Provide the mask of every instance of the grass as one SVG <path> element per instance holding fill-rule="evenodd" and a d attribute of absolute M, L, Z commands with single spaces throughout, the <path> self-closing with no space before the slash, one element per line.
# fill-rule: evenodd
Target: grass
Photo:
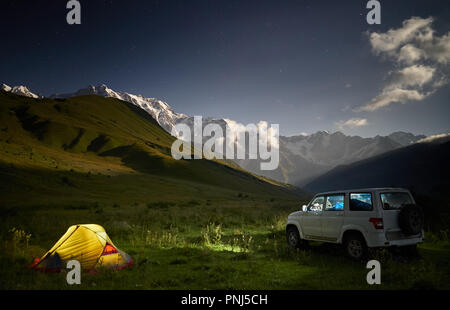
<path fill-rule="evenodd" d="M 97 223 L 102 223 L 117 246 L 131 255 L 136 263 L 133 268 L 115 272 L 107 271 L 94 275 L 82 273 L 82 283 L 77 289 L 425 289 L 449 289 L 450 278 L 448 258 L 450 253 L 450 243 L 429 233 L 431 240 L 419 246 L 419 257 L 407 258 L 393 254 L 385 250 L 374 251 L 370 256 L 382 262 L 382 284 L 378 286 L 369 286 L 364 279 L 368 271 L 363 262 L 353 262 L 346 258 L 342 249 L 336 245 L 313 243 L 310 249 L 294 251 L 288 248 L 285 241 L 283 219 L 294 206 L 283 208 L 275 204 L 266 203 L 265 206 L 248 206 L 244 212 L 239 212 L 241 205 L 223 207 L 200 205 L 196 211 L 174 204 L 162 210 L 158 208 L 152 209 L 144 205 L 120 206 L 128 211 L 126 216 L 113 216 L 117 212 L 113 206 L 104 207 L 104 215 L 99 215 L 89 209 L 71 209 L 60 213 L 52 212 L 54 218 L 50 227 L 38 224 L 48 220 L 44 210 L 36 211 L 29 223 L 24 224 L 21 216 L 15 218 L 23 227 L 2 233 L 0 263 L 1 276 L 0 285 L 1 289 L 73 289 L 65 281 L 65 274 L 43 274 L 30 271 L 26 267 L 36 255 L 44 253 L 62 234 L 67 227 L 64 223 L 63 217 L 79 218 L 85 216 Z M 241 216 L 230 216 L 237 213 Z M 201 213 L 202 217 L 194 216 Z"/>
<path fill-rule="evenodd" d="M 173 140 L 149 115 L 133 106 L 114 99 L 86 96 L 64 100 L 31 99 L 0 92 L 0 289 L 401 289 L 424 288 L 449 289 L 450 276 L 448 230 L 443 230 L 427 234 L 427 241 L 419 247 L 419 257 L 407 260 L 381 250 L 371 254 L 382 262 L 382 285 L 374 287 L 366 284 L 366 264 L 348 261 L 340 247 L 326 244 L 313 244 L 309 250 L 293 251 L 287 248 L 284 233 L 284 224 L 288 213 L 297 210 L 309 199 L 308 194 L 300 190 L 250 174 L 226 161 L 174 161 L 170 155 L 170 146 Z M 115 272 L 105 271 L 95 275 L 82 273 L 82 285 L 74 287 L 66 284 L 64 272 L 60 274 L 42 274 L 26 269 L 34 258 L 42 255 L 62 236 L 70 225 L 92 223 L 101 224 L 117 246 L 132 256 L 135 267 Z"/>

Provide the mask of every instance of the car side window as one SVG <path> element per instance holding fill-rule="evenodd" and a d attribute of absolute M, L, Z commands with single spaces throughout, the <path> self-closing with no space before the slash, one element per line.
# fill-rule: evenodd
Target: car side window
<path fill-rule="evenodd" d="M 370 193 L 352 193 L 350 194 L 350 198 L 349 207 L 350 211 L 369 211 L 373 210 L 372 198 L 372 194 Z"/>
<path fill-rule="evenodd" d="M 343 194 L 336 194 L 332 195 L 328 195 L 326 199 L 325 210 L 326 211 L 343 211 L 344 209 L 344 201 L 345 195 Z"/>
<path fill-rule="evenodd" d="M 311 212 L 322 212 L 323 208 L 324 200 L 324 196 L 319 196 L 314 199 L 313 200 L 308 207 L 308 211 Z"/>

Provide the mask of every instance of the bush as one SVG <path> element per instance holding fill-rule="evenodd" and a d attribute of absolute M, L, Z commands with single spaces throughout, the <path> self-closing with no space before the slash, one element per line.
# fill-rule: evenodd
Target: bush
<path fill-rule="evenodd" d="M 33 236 L 31 234 L 27 234 L 24 230 L 18 229 L 14 227 L 9 232 L 12 234 L 11 239 L 12 256 L 14 260 L 17 256 L 21 257 L 25 256 L 27 250 L 29 246 L 31 236 Z"/>
<path fill-rule="evenodd" d="M 206 245 L 219 244 L 221 241 L 223 235 L 222 228 L 221 224 L 215 225 L 214 223 L 210 223 L 202 230 L 202 234 L 203 240 Z"/>
<path fill-rule="evenodd" d="M 237 248 L 241 251 L 246 253 L 249 252 L 253 243 L 253 238 L 250 234 L 242 233 L 240 236 L 234 237 L 231 244 L 233 249 L 236 248 Z"/>

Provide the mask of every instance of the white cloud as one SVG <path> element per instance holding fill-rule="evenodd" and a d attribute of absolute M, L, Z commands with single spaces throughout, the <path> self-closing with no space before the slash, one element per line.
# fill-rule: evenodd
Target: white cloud
<path fill-rule="evenodd" d="M 408 44 L 404 46 L 399 50 L 398 58 L 397 59 L 401 62 L 403 62 L 407 64 L 411 64 L 421 59 L 425 58 L 425 52 L 411 44 Z"/>
<path fill-rule="evenodd" d="M 450 32 L 441 37 L 437 37 L 432 41 L 427 41 L 423 43 L 423 48 L 426 54 L 427 58 L 429 58 L 443 64 L 448 64 L 450 61 Z"/>
<path fill-rule="evenodd" d="M 431 36 L 432 38 L 433 32 L 430 26 L 434 19 L 431 17 L 424 19 L 417 17 L 413 17 L 409 19 L 402 22 L 402 28 L 388 30 L 386 33 L 380 33 L 374 32 L 370 34 L 370 42 L 374 51 L 377 53 L 390 52 L 395 50 L 402 45 L 407 42 L 411 41 L 415 38 L 420 38 L 423 40 L 427 40 Z"/>
<path fill-rule="evenodd" d="M 421 93 L 416 90 L 407 90 L 399 88 L 385 90 L 380 94 L 374 98 L 368 103 L 354 110 L 358 112 L 362 111 L 366 111 L 371 112 L 387 106 L 394 102 L 398 102 L 404 104 L 408 101 L 412 100 L 415 101 L 422 100 L 427 97 L 431 93 Z"/>
<path fill-rule="evenodd" d="M 368 125 L 367 119 L 361 118 L 353 118 L 346 121 L 340 120 L 342 121 L 336 122 L 336 127 L 342 130 L 346 128 L 354 128 Z"/>
<path fill-rule="evenodd" d="M 408 67 L 401 69 L 397 71 L 392 74 L 392 81 L 384 88 L 390 89 L 405 88 L 413 86 L 417 86 L 421 87 L 427 83 L 431 81 L 435 72 L 435 68 L 427 66 L 421 65 L 413 65 Z"/>
<path fill-rule="evenodd" d="M 450 63 L 450 32 L 441 36 L 437 36 L 432 26 L 434 19 L 431 17 L 427 18 L 413 17 L 402 22 L 401 28 L 391 29 L 384 33 L 373 32 L 369 34 L 369 40 L 375 54 L 392 60 L 397 69 L 389 73 L 389 77 L 380 94 L 354 111 L 373 111 L 388 106 L 393 103 L 405 104 L 411 101 L 419 101 L 425 99 L 441 87 L 449 83 L 446 74 L 448 69 L 446 65 Z"/>

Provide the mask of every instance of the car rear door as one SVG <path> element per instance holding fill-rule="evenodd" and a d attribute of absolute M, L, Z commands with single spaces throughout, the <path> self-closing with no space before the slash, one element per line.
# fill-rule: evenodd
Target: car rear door
<path fill-rule="evenodd" d="M 399 224 L 399 215 L 403 205 L 415 203 L 413 198 L 409 192 L 396 190 L 394 191 L 384 191 L 379 194 L 380 203 L 382 207 L 383 213 L 383 222 L 387 240 L 392 240 L 403 239 L 407 238 L 401 231 Z"/>

